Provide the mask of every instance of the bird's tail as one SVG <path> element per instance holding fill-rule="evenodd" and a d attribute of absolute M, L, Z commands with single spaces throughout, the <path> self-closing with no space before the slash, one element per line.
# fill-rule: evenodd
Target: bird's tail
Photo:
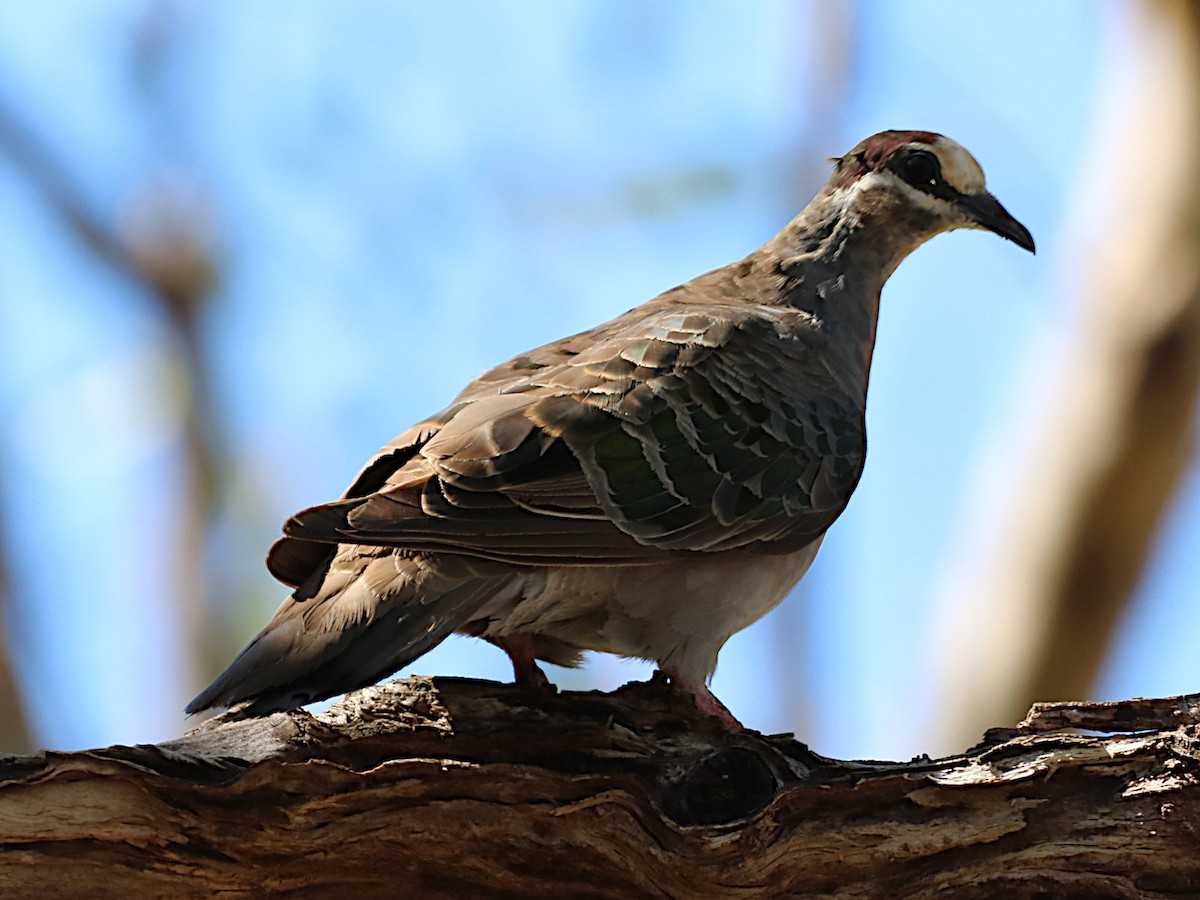
<path fill-rule="evenodd" d="M 345 546 L 331 549 L 329 561 L 320 567 L 282 604 L 269 623 L 216 679 L 186 706 L 189 715 L 211 708 L 237 706 L 236 715 L 249 717 L 283 711 L 374 683 L 427 652 L 472 618 L 481 605 L 513 577 L 479 571 L 478 563 L 460 558 L 434 558 L 377 548 Z"/>

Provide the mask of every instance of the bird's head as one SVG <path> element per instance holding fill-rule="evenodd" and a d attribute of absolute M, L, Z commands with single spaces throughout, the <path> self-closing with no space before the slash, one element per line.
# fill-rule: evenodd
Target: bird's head
<path fill-rule="evenodd" d="M 866 139 L 835 162 L 835 170 L 824 190 L 830 201 L 853 208 L 859 217 L 873 220 L 893 230 L 904 230 L 911 234 L 913 247 L 940 232 L 961 228 L 989 230 L 1034 253 L 1034 237 L 987 191 L 983 171 L 969 152 L 949 138 L 930 132 L 910 131 L 885 131 Z"/>

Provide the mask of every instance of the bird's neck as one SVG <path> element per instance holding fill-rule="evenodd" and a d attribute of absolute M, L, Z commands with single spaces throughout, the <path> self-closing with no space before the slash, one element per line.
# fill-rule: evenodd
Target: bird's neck
<path fill-rule="evenodd" d="M 907 222 L 890 225 L 880 210 L 859 208 L 836 202 L 837 197 L 822 196 L 816 200 L 755 254 L 759 263 L 783 279 L 778 303 L 809 313 L 830 339 L 830 347 L 847 354 L 846 363 L 861 377 L 861 389 L 865 394 L 878 317 L 880 293 L 885 282 L 902 260 L 937 231 L 930 224 Z"/>

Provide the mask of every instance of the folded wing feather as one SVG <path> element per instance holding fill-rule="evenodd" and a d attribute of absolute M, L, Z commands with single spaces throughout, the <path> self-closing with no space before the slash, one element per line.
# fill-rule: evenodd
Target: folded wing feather
<path fill-rule="evenodd" d="M 664 304 L 660 312 L 620 325 L 621 320 L 508 362 L 479 378 L 446 411 L 406 432 L 369 462 L 343 500 L 302 511 L 285 525 L 286 536 L 273 551 L 277 569 L 292 578 L 301 573 L 293 540 L 305 543 L 306 560 L 317 556 L 321 545 L 354 543 L 466 554 L 524 565 L 634 563 L 658 560 L 664 551 L 709 551 L 756 545 L 767 551 L 803 545 L 823 532 L 842 509 L 860 473 L 863 459 L 861 401 L 844 393 L 810 351 L 819 334 L 779 334 L 779 321 L 731 308 L 722 315 L 697 315 L 684 306 Z"/>

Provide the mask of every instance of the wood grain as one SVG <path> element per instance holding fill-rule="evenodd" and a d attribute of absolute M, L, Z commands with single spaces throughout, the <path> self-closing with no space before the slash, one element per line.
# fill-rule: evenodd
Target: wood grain
<path fill-rule="evenodd" d="M 555 694 L 486 682 L 447 678 L 413 678 L 358 692 L 323 714 L 299 712 L 246 721 L 211 720 L 175 742 L 0 760 L 0 893 L 5 897 L 200 897 L 222 892 L 305 897 L 1060 897 L 1180 897 L 1200 894 L 1197 697 L 1110 704 L 1108 719 L 1090 703 L 1073 719 L 1062 704 L 1016 728 L 993 730 L 982 744 L 959 756 L 903 762 L 847 762 L 823 758 L 789 737 L 725 733 L 656 681 L 611 693 Z M 1080 723 L 1121 733 L 1084 734 L 1057 726 Z"/>

